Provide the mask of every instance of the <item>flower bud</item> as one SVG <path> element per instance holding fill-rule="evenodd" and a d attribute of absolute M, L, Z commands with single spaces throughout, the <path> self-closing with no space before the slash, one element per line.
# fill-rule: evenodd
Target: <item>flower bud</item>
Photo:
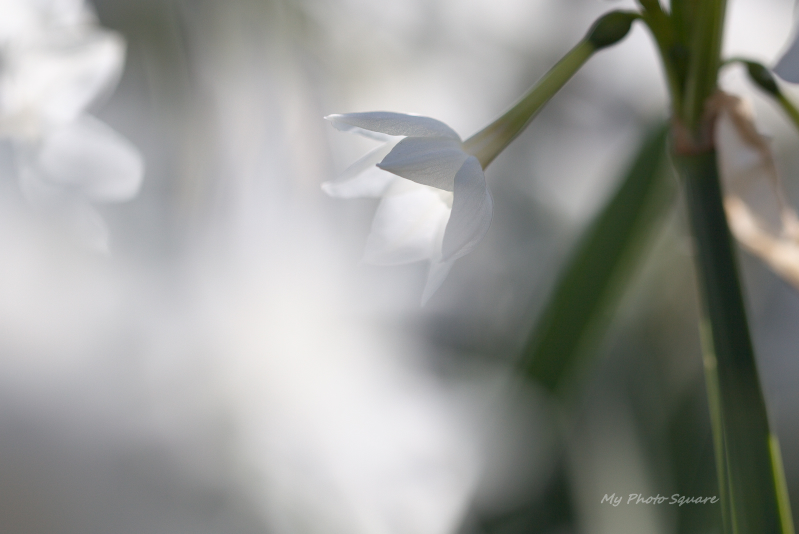
<path fill-rule="evenodd" d="M 767 92 L 775 96 L 780 96 L 780 90 L 771 72 L 764 66 L 758 63 L 749 61 L 743 62 L 747 69 L 750 79 L 762 89 Z"/>
<path fill-rule="evenodd" d="M 635 19 L 640 18 L 639 14 L 633 12 L 621 11 L 614 11 L 606 14 L 596 21 L 587 34 L 585 40 L 591 44 L 598 50 L 612 45 L 623 39 L 629 31 L 632 23 Z"/>

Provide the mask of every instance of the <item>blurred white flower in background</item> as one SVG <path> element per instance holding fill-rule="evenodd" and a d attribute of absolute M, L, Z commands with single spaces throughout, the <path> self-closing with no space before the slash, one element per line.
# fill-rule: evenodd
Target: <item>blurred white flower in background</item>
<path fill-rule="evenodd" d="M 794 83 L 799 83 L 799 33 L 796 34 L 787 50 L 778 62 L 774 68 L 774 72 L 786 81 Z"/>
<path fill-rule="evenodd" d="M 0 5 L 0 136 L 11 140 L 16 154 L 20 184 L 25 196 L 34 206 L 45 209 L 67 223 L 87 245 L 100 250 L 108 249 L 108 232 L 102 219 L 90 203 L 117 202 L 133 199 L 139 189 L 143 174 L 143 160 L 136 147 L 109 127 L 86 113 L 87 108 L 114 87 L 121 73 L 125 51 L 124 39 L 116 33 L 99 28 L 92 11 L 82 0 L 1 0 Z"/>
<path fill-rule="evenodd" d="M 783 53 L 773 70 L 777 74 L 786 81 L 793 83 L 799 83 L 799 23 L 796 19 L 796 11 L 794 14 L 794 22 L 793 35 L 787 48 Z"/>
<path fill-rule="evenodd" d="M 337 129 L 354 132 L 387 142 L 350 166 L 337 180 L 323 183 L 323 190 L 332 196 L 342 198 L 381 197 L 381 202 L 374 218 L 364 257 L 365 262 L 377 265 L 398 265 L 424 260 L 431 261 L 422 300 L 424 304 L 442 284 L 455 260 L 471 252 L 489 229 L 493 212 L 493 203 L 481 165 L 475 157 L 464 150 L 459 136 L 446 124 L 428 117 L 387 112 L 368 112 L 326 116 Z M 400 141 L 395 136 L 404 136 Z"/>
<path fill-rule="evenodd" d="M 166 252 L 151 244 L 170 229 L 159 226 L 142 236 L 148 248 L 102 257 L 60 243 L 57 229 L 21 208 L 0 211 L 0 255 L 14 258 L 0 264 L 0 385 L 5 411 L 38 425 L 36 407 L 63 424 L 51 447 L 61 452 L 64 442 L 79 441 L 79 447 L 58 464 L 82 465 L 66 476 L 47 466 L 48 452 L 8 443 L 16 433 L 0 432 L 0 459 L 21 458 L 33 466 L 19 471 L 36 495 L 61 485 L 90 504 L 72 506 L 73 517 L 57 517 L 55 530 L 74 532 L 143 531 L 235 532 L 243 509 L 259 519 L 251 532 L 452 533 L 458 528 L 478 484 L 482 456 L 474 427 L 488 419 L 438 381 L 424 364 L 429 348 L 397 328 L 375 329 L 374 316 L 363 312 L 364 300 L 336 251 L 345 237 L 335 234 L 320 203 L 319 179 L 304 191 L 292 157 L 314 161 L 325 155 L 317 109 L 305 115 L 310 97 L 294 108 L 285 102 L 313 87 L 302 77 L 291 77 L 291 55 L 271 57 L 275 34 L 249 22 L 265 2 L 203 3 L 208 17 L 196 54 L 199 89 L 206 99 L 179 118 L 192 126 L 177 134 L 187 150 L 169 152 L 165 135 L 147 153 L 196 164 L 161 170 L 164 183 L 198 185 L 205 176 L 197 168 L 217 170 L 218 189 L 207 188 L 209 210 Z M 121 40 L 90 25 L 66 25 L 66 35 L 85 36 L 88 49 L 109 52 L 106 66 L 87 60 L 84 76 L 65 58 L 63 75 L 53 76 L 53 95 L 73 95 L 52 114 L 46 98 L 33 99 L 35 105 L 3 108 L 4 132 L 12 138 L 26 188 L 70 197 L 71 206 L 88 207 L 88 201 L 121 199 L 134 192 L 138 182 L 105 178 L 126 155 L 112 146 L 115 134 L 84 112 L 86 104 L 114 82 L 121 62 Z M 127 111 L 155 136 L 164 117 L 148 107 L 163 94 L 144 93 Z M 175 187 L 155 198 L 166 222 L 177 220 L 185 190 Z M 193 86 L 167 96 L 170 107 L 194 102 Z M 311 141 L 297 153 L 287 150 L 287 131 Z M 153 211 L 150 196 L 132 209 L 151 221 Z M 152 450 L 169 455 L 166 470 L 149 458 Z M 39 516 L 42 504 L 18 498 Z M 210 488 L 213 500 L 191 500 Z M 85 527 L 85 518 L 97 518 L 98 528 Z M 144 489 L 127 492 L 142 477 Z M 211 131 L 212 147 L 199 143 Z M 7 78 L 24 88 L 24 78 Z M 268 28 L 271 18 L 255 19 Z M 133 463 L 133 474 L 119 470 Z"/>

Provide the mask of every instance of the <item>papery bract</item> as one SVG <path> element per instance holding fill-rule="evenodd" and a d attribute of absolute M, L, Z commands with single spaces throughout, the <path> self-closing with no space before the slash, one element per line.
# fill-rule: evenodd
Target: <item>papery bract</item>
<path fill-rule="evenodd" d="M 724 204 L 732 234 L 748 250 L 762 259 L 775 271 L 799 289 L 799 220 L 785 198 L 772 152 L 767 139 L 757 131 L 752 111 L 746 101 L 720 92 L 711 102 L 718 114 L 715 126 L 715 140 L 720 170 L 725 186 Z"/>

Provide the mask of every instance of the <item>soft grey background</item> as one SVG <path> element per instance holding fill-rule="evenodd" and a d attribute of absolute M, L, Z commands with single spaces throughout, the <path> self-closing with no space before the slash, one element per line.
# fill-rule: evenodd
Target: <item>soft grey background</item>
<path fill-rule="evenodd" d="M 663 423 L 701 382 L 694 284 L 682 213 L 677 205 L 629 285 L 599 359 L 585 372 L 567 418 L 536 387 L 515 382 L 507 373 L 576 237 L 610 193 L 644 129 L 667 115 L 666 97 L 653 45 L 639 24 L 622 44 L 594 57 L 486 173 L 495 201 L 495 221 L 477 250 L 457 263 L 444 285 L 425 308 L 418 307 L 426 266 L 379 268 L 358 263 L 376 201 L 326 199 L 319 187 L 372 145 L 334 130 L 321 118 L 330 113 L 385 110 L 433 115 L 467 137 L 497 116 L 574 44 L 601 12 L 630 3 L 577 0 L 99 0 L 94 3 L 102 25 L 121 32 L 128 41 L 127 66 L 116 92 L 94 112 L 137 145 L 145 155 L 148 173 L 138 199 L 102 209 L 112 231 L 112 255 L 101 258 L 64 242 L 58 231 L 41 223 L 22 203 L 8 146 L 0 144 L 0 444 L 0 526 L 8 533 L 259 533 L 263 532 L 434 533 L 486 530 L 480 518 L 512 510 L 545 494 L 558 453 L 564 450 L 578 529 L 585 532 L 675 532 L 672 509 L 598 505 L 604 493 L 670 494 L 673 480 Z M 780 437 L 795 511 L 799 517 L 799 433 L 798 294 L 755 259 L 741 255 L 767 404 Z M 731 0 L 726 51 L 773 63 L 792 32 L 792 3 L 787 0 Z M 752 96 L 764 130 L 772 134 L 788 190 L 799 200 L 796 130 L 732 68 L 722 76 L 724 88 Z M 552 446 L 555 426 L 566 426 L 566 449 Z"/>

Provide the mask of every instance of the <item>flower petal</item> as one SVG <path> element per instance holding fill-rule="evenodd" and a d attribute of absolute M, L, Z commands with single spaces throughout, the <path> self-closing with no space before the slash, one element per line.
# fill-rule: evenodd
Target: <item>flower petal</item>
<path fill-rule="evenodd" d="M 102 217 L 92 206 L 87 203 L 73 203 L 67 214 L 68 218 L 67 221 L 71 226 L 72 231 L 81 242 L 90 249 L 102 253 L 108 253 L 109 249 L 110 233 L 107 225 Z"/>
<path fill-rule="evenodd" d="M 399 265 L 427 259 L 440 258 L 441 243 L 450 212 L 450 208 L 447 201 L 452 194 L 405 180 L 396 179 L 387 190 L 378 208 L 373 220 L 371 232 L 367 240 L 364 261 L 376 265 Z"/>
<path fill-rule="evenodd" d="M 329 181 L 321 184 L 322 190 L 330 196 L 337 198 L 378 198 L 382 196 L 392 183 L 401 179 L 396 176 L 373 166 L 369 169 L 346 181 Z"/>
<path fill-rule="evenodd" d="M 55 130 L 44 138 L 39 153 L 37 163 L 45 179 L 54 185 L 64 186 L 80 192 L 93 201 L 115 202 L 128 200 L 136 195 L 141 184 L 144 170 L 143 160 L 137 149 L 126 139 L 105 124 L 85 114 L 77 120 Z"/>
<path fill-rule="evenodd" d="M 104 253 L 109 251 L 109 230 L 101 215 L 83 198 L 71 191 L 53 185 L 42 179 L 39 172 L 34 168 L 23 162 L 20 169 L 20 186 L 24 196 L 34 208 L 41 210 L 54 221 L 63 226 L 85 246 L 93 250 Z"/>
<path fill-rule="evenodd" d="M 19 157 L 19 184 L 21 192 L 27 201 L 34 207 L 40 209 L 49 209 L 60 205 L 69 200 L 69 196 L 62 188 L 55 185 L 46 180 L 42 179 L 40 170 L 37 165 L 30 163 L 36 158 L 31 156 L 29 150 L 22 150 L 18 153 Z"/>
<path fill-rule="evenodd" d="M 433 261 L 430 266 L 425 287 L 423 292 L 421 305 L 424 306 L 436 291 L 440 288 L 447 276 L 455 260 L 451 260 L 441 262 Z"/>
<path fill-rule="evenodd" d="M 322 190 L 332 197 L 343 198 L 380 197 L 397 177 L 375 167 L 393 148 L 395 144 L 387 143 L 371 151 L 342 172 L 340 176 L 333 180 L 322 183 Z"/>
<path fill-rule="evenodd" d="M 493 209 L 493 203 L 482 168 L 475 156 L 470 156 L 455 176 L 454 185 L 454 195 L 451 215 L 443 239 L 443 257 L 445 261 L 454 260 L 463 256 L 471 251 L 487 232 L 492 219 Z"/>
<path fill-rule="evenodd" d="M 66 27 L 71 26 L 84 25 L 97 22 L 91 6 L 88 6 L 85 0 L 47 0 L 39 6 L 39 10 L 46 11 L 42 14 L 55 24 Z"/>
<path fill-rule="evenodd" d="M 377 166 L 382 169 L 421 184 L 449 191 L 453 191 L 455 176 L 469 155 L 462 150 L 460 141 L 449 138 L 436 137 L 432 138 L 408 137 L 399 142 L 394 148 Z"/>
<path fill-rule="evenodd" d="M 366 112 L 362 113 L 336 114 L 325 117 L 338 129 L 344 131 L 350 131 L 356 129 L 360 129 L 372 132 L 377 132 L 393 136 L 430 137 L 445 137 L 460 140 L 458 134 L 443 122 L 428 117 L 390 112 Z"/>
<path fill-rule="evenodd" d="M 773 69 L 776 74 L 786 81 L 793 83 L 799 83 L 799 32 L 797 32 L 790 46 Z"/>
<path fill-rule="evenodd" d="M 63 123 L 75 119 L 96 98 L 115 84 L 121 72 L 125 49 L 124 40 L 114 32 L 94 30 L 90 32 L 56 34 L 33 46 L 17 49 L 7 55 L 0 88 L 3 98 L 0 102 L 0 113 L 5 116 L 6 127 L 19 135 L 37 135 L 43 127 L 53 123 Z"/>
<path fill-rule="evenodd" d="M 0 7 L 3 15 L 0 19 L 0 43 L 32 33 L 36 28 L 36 14 L 29 4 L 18 2 L 0 2 Z"/>

